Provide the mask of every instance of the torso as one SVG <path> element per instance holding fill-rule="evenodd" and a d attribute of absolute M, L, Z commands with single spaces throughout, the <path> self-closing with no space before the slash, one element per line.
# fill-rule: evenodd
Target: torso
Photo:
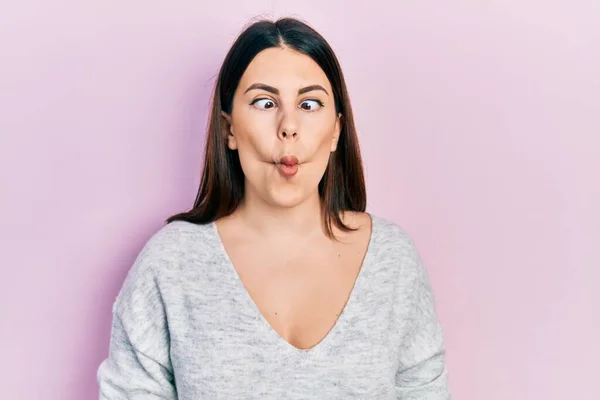
<path fill-rule="evenodd" d="M 320 343 L 335 325 L 349 298 L 361 268 L 370 241 L 372 228 L 371 217 L 365 213 L 345 213 L 344 222 L 356 231 L 344 232 L 334 229 L 338 242 L 320 234 L 301 241 L 278 238 L 268 239 L 247 233 L 235 219 L 224 219 L 217 222 L 218 231 L 224 247 L 245 289 L 266 321 L 281 338 L 297 349 L 309 349 Z"/>
<path fill-rule="evenodd" d="M 149 340 L 149 332 L 159 336 L 166 326 L 164 347 L 155 348 L 154 352 L 166 349 L 171 361 L 179 399 L 282 399 L 324 398 L 329 399 L 396 399 L 398 394 L 394 382 L 402 359 L 410 361 L 412 352 L 406 353 L 405 338 L 413 320 L 411 289 L 420 275 L 412 256 L 414 252 L 409 237 L 393 224 L 374 215 L 371 238 L 365 255 L 370 220 L 365 220 L 364 228 L 340 238 L 346 245 L 308 240 L 294 253 L 283 247 L 251 240 L 247 229 L 244 238 L 213 222 L 205 225 L 179 221 L 167 225 L 153 240 L 142 259 L 154 262 L 155 277 L 146 268 L 138 272 L 137 281 L 151 285 L 161 296 L 152 299 L 152 307 L 164 309 L 164 314 L 155 312 L 129 326 L 131 333 L 139 338 L 144 351 L 157 344 Z"/>

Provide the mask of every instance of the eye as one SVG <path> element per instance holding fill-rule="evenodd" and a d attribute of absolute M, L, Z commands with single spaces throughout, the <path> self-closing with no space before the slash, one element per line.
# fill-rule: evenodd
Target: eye
<path fill-rule="evenodd" d="M 266 110 L 271 109 L 275 107 L 275 103 L 273 100 L 266 98 L 259 98 L 252 101 L 251 105 L 255 106 L 257 108 L 262 110 Z"/>
<path fill-rule="evenodd" d="M 304 101 L 300 104 L 300 108 L 307 111 L 315 111 L 323 107 L 323 103 L 319 100 L 315 99 L 308 99 Z"/>

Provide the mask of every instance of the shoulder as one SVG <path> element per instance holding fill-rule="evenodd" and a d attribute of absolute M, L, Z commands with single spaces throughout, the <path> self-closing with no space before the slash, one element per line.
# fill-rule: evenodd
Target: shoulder
<path fill-rule="evenodd" d="M 143 295 L 145 296 L 157 291 L 161 281 L 166 281 L 184 267 L 190 264 L 188 260 L 209 256 L 215 250 L 214 236 L 212 224 L 201 225 L 185 221 L 174 221 L 158 228 L 151 234 L 137 253 L 133 263 L 129 268 L 124 282 L 115 302 L 114 307 L 135 301 L 135 297 Z"/>
<path fill-rule="evenodd" d="M 418 280 L 424 281 L 428 280 L 427 272 L 423 264 L 420 252 L 414 240 L 407 230 L 401 225 L 389 219 L 375 215 L 371 215 L 373 222 L 373 229 L 371 242 L 373 257 L 382 265 L 386 265 L 390 267 L 390 273 L 399 274 L 399 279 L 411 281 Z"/>
<path fill-rule="evenodd" d="M 414 242 L 408 232 L 400 225 L 391 220 L 375 214 L 364 212 L 345 211 L 342 215 L 342 221 L 352 229 L 356 229 L 359 232 L 371 235 L 370 246 L 372 250 L 384 250 L 389 254 L 402 254 L 409 255 L 417 250 Z"/>
<path fill-rule="evenodd" d="M 379 216 L 371 214 L 371 216 L 373 223 L 373 245 L 397 252 L 407 255 L 417 251 L 415 243 L 408 231 L 401 225 L 389 219 Z"/>
<path fill-rule="evenodd" d="M 159 266 L 178 264 L 184 256 L 192 251 L 198 251 L 209 248 L 214 248 L 214 234 L 212 224 L 197 224 L 185 221 L 173 221 L 155 230 L 148 238 L 139 252 L 134 267 L 141 265 L 151 268 L 155 268 Z"/>

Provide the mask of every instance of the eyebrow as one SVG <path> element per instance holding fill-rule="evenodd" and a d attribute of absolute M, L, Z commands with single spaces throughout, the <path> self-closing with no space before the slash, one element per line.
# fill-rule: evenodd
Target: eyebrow
<path fill-rule="evenodd" d="M 280 93 L 278 89 L 269 85 L 264 84 L 260 83 L 254 83 L 243 93 L 246 93 L 251 90 L 256 89 L 264 90 L 273 94 L 278 95 Z M 312 91 L 316 90 L 320 90 L 324 91 L 328 96 L 329 94 L 323 86 L 317 84 L 313 85 L 307 86 L 298 90 L 298 95 L 300 95 Z"/>

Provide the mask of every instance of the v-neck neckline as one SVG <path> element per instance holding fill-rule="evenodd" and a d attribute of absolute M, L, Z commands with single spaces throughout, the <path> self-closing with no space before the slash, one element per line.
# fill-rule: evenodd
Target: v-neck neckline
<path fill-rule="evenodd" d="M 343 309 L 333 325 L 325 335 L 316 344 L 309 348 L 304 349 L 295 346 L 282 337 L 268 321 L 265 316 L 261 311 L 245 286 L 226 249 L 220 235 L 215 221 L 210 223 L 218 249 L 219 255 L 226 267 L 227 272 L 230 276 L 244 300 L 245 305 L 249 308 L 260 330 L 265 334 L 271 337 L 274 344 L 295 355 L 315 355 L 320 353 L 329 345 L 336 335 L 339 335 L 341 330 L 351 316 L 356 298 L 364 285 L 365 276 L 372 257 L 373 247 L 377 226 L 376 217 L 367 212 L 371 220 L 371 230 L 366 250 L 358 273 Z"/>

